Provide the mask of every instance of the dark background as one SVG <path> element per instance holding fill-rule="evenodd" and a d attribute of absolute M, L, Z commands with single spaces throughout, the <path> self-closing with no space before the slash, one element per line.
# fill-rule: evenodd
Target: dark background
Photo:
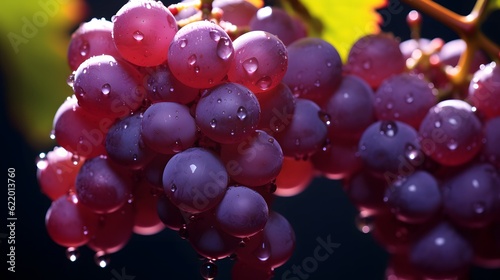
<path fill-rule="evenodd" d="M 6 274 L 5 251 L 6 239 L 1 239 L 1 266 L 0 279 L 98 279 L 108 280 L 179 279 L 201 279 L 198 272 L 201 262 L 188 243 L 180 238 L 177 233 L 167 229 L 154 236 L 144 236 L 134 235 L 126 247 L 111 256 L 111 263 L 104 270 L 93 263 L 93 252 L 86 248 L 81 248 L 80 260 L 72 263 L 66 259 L 64 249 L 51 241 L 45 230 L 44 221 L 45 213 L 50 204 L 49 200 L 39 192 L 35 176 L 35 160 L 39 153 L 45 151 L 33 150 L 16 128 L 12 126 L 5 109 L 5 75 L 1 75 L 2 97 L 2 121 L 4 133 L 1 135 L 4 141 L 3 152 L 7 156 L 0 157 L 4 172 L 9 166 L 16 169 L 17 188 L 16 201 L 18 221 L 16 225 L 16 273 L 14 278 L 12 273 Z M 276 199 L 273 209 L 284 215 L 294 227 L 297 239 L 297 246 L 293 257 L 284 265 L 276 270 L 276 279 L 280 279 L 283 272 L 291 268 L 293 264 L 301 264 L 304 259 L 313 255 L 314 248 L 318 245 L 317 238 L 325 239 L 331 235 L 331 241 L 342 245 L 325 261 L 319 263 L 319 268 L 307 279 L 368 279 L 379 280 L 383 278 L 388 255 L 373 240 L 370 235 L 360 233 L 355 226 L 354 219 L 356 211 L 343 192 L 338 182 L 318 178 L 305 192 L 295 197 Z M 401 6 L 402 12 L 385 17 L 383 30 L 392 32 L 403 40 L 408 39 L 410 34 L 404 19 L 410 8 L 399 2 L 391 1 L 394 6 Z M 424 16 L 422 36 L 428 38 L 441 37 L 446 41 L 457 38 L 456 34 L 428 17 Z M 91 12 L 88 18 L 97 17 L 109 18 L 126 2 L 89 0 Z M 468 14 L 474 1 L 450 1 L 436 1 L 462 14 Z M 491 270 L 474 269 L 470 279 L 500 279 L 500 272 Z M 496 13 L 495 19 L 488 22 L 486 33 L 498 41 L 499 17 Z M 219 279 L 229 279 L 231 260 L 219 261 Z M 2 226 L 0 234 L 8 231 Z M 2 67 L 3 71 L 9 67 Z"/>

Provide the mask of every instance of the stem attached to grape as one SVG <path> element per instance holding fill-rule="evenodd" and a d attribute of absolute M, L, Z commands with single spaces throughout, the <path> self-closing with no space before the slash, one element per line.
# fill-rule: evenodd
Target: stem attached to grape
<path fill-rule="evenodd" d="M 488 38 L 483 33 L 480 28 L 487 15 L 487 8 L 490 0 L 478 0 L 472 10 L 468 15 L 464 16 L 459 15 L 440 5 L 430 0 L 401 0 L 405 3 L 420 11 L 433 17 L 456 32 L 465 42 L 467 46 L 466 51 L 462 54 L 456 67 L 448 68 L 446 72 L 454 88 L 459 89 L 467 85 L 470 81 L 469 70 L 476 51 L 481 48 L 484 51 L 494 60 L 500 60 L 500 48 Z M 453 90 L 449 93 L 461 91 Z"/>

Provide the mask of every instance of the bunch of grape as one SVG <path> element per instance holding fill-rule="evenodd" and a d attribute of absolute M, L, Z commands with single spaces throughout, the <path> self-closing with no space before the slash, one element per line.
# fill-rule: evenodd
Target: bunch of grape
<path fill-rule="evenodd" d="M 500 267 L 500 151 L 496 144 L 500 137 L 495 127 L 500 125 L 500 71 L 488 57 L 479 54 L 466 98 L 440 98 L 437 93 L 445 91 L 449 82 L 440 70 L 447 65 L 454 66 L 461 51 L 459 41 L 435 48 L 435 41 L 415 40 L 400 42 L 394 36 L 382 33 L 363 36 L 352 47 L 344 63 L 334 46 L 320 38 L 308 37 L 304 23 L 276 7 L 256 7 L 246 1 L 186 1 L 167 7 L 157 0 L 131 0 L 122 6 L 111 19 L 94 19 L 83 23 L 72 35 L 67 58 L 72 73 L 67 81 L 74 94 L 66 99 L 55 113 L 52 136 L 59 144 L 37 161 L 40 189 L 53 201 L 46 215 L 46 227 L 52 241 L 67 248 L 68 258 L 76 260 L 79 247 L 86 246 L 94 251 L 97 265 L 106 266 L 109 255 L 122 250 L 133 234 L 152 235 L 168 229 L 177 231 L 205 261 L 201 268 L 203 279 L 215 279 L 217 272 L 216 260 L 234 258 L 232 279 L 271 279 L 274 269 L 286 263 L 293 253 L 296 241 L 293 228 L 284 216 L 272 210 L 273 198 L 295 196 L 305 190 L 316 175 L 341 180 L 349 197 L 360 211 L 359 222 L 363 231 L 370 232 L 393 256 L 386 276 L 444 279 L 463 275 L 471 265 Z M 408 67 L 418 53 L 440 58 L 432 67 Z"/>

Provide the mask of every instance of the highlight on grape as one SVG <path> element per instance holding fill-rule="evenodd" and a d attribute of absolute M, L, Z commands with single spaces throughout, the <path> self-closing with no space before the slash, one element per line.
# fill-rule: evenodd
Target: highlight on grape
<path fill-rule="evenodd" d="M 359 209 L 360 230 L 371 235 L 392 256 L 386 270 L 386 279 L 463 279 L 471 267 L 500 268 L 500 104 L 499 48 L 479 31 L 472 34 L 488 14 L 490 1 L 478 1 L 466 19 L 431 1 L 404 1 L 415 8 L 407 18 L 414 38 L 405 41 L 385 32 L 360 36 L 343 62 L 335 46 L 321 38 L 310 36 L 306 22 L 277 6 L 257 7 L 247 1 L 185 1 L 168 6 L 157 0 L 129 0 L 109 19 L 94 19 L 82 23 L 72 35 L 66 58 L 72 73 L 66 81 L 75 93 L 64 101 L 54 115 L 52 136 L 58 145 L 38 159 L 37 176 L 41 191 L 53 201 L 46 214 L 46 229 L 52 241 L 67 249 L 68 259 L 76 261 L 80 246 L 94 250 L 96 264 L 105 267 L 111 254 L 119 254 L 134 234 L 150 236 L 165 230 L 177 231 L 204 260 L 200 269 L 201 279 L 217 279 L 217 261 L 228 258 L 233 259 L 232 279 L 273 279 L 273 271 L 289 261 L 298 241 L 287 218 L 273 209 L 274 197 L 293 197 L 304 191 L 316 176 L 340 181 L 351 202 Z M 285 272 L 282 279 L 305 279 L 341 245 L 328 238 L 319 237 L 313 255 Z M 421 15 L 418 11 L 429 14 L 458 32 L 462 39 L 445 42 L 438 38 L 420 38 Z"/>

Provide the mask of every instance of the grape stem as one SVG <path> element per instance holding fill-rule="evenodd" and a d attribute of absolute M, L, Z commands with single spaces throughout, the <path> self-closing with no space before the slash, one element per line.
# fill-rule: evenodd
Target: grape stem
<path fill-rule="evenodd" d="M 434 18 L 451 29 L 458 34 L 460 38 L 464 40 L 467 46 L 465 52 L 461 55 L 457 66 L 446 69 L 446 72 L 455 89 L 461 88 L 465 86 L 469 83 L 469 70 L 476 51 L 481 48 L 484 51 L 494 60 L 498 61 L 500 58 L 500 47 L 484 35 L 480 28 L 487 15 L 487 8 L 490 0 L 477 0 L 472 10 L 468 15 L 464 16 L 457 14 L 442 6 L 430 0 L 403 0 L 401 1 L 411 6 L 415 9 L 424 13 Z"/>

